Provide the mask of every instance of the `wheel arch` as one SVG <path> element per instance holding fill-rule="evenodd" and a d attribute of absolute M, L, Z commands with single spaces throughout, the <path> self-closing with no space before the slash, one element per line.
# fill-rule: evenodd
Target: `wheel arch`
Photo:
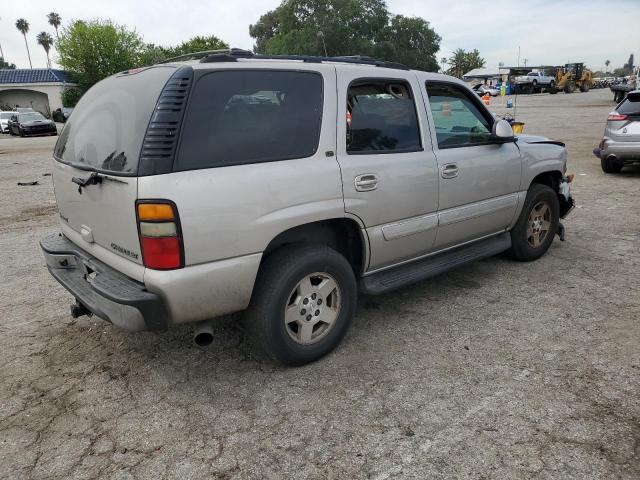
<path fill-rule="evenodd" d="M 296 244 L 319 244 L 329 246 L 343 255 L 351 265 L 356 276 L 360 276 L 366 267 L 368 260 L 368 240 L 362 227 L 356 220 L 346 217 L 342 217 L 316 221 L 292 227 L 281 232 L 272 239 L 264 250 L 262 263 L 272 253 L 287 245 Z"/>

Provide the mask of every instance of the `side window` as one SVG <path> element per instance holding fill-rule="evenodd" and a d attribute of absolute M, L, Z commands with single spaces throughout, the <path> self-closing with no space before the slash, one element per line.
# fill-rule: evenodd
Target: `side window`
<path fill-rule="evenodd" d="M 384 80 L 378 81 L 367 80 L 362 82 L 355 82 L 351 84 L 348 91 L 347 106 L 347 154 L 396 153 L 417 151 L 422 150 L 420 132 L 415 103 L 410 87 L 406 82 Z"/>
<path fill-rule="evenodd" d="M 461 88 L 452 85 L 427 83 L 427 90 L 439 148 L 446 148 L 461 147 L 489 143 L 491 139 L 491 127 L 489 119 L 484 116 L 474 103 Z"/>
<path fill-rule="evenodd" d="M 180 152 L 175 161 L 174 170 L 179 171 L 310 157 L 315 154 L 319 143 L 323 105 L 323 80 L 320 74 L 313 72 L 262 70 L 233 70 L 208 73 L 198 80 L 190 100 L 182 130 Z"/>

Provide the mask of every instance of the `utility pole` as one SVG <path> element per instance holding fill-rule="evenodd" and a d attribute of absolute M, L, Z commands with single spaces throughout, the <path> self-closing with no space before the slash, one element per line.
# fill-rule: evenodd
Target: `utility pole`
<path fill-rule="evenodd" d="M 0 43 L 0 58 L 1 56 L 6 63 L 6 59 L 4 57 L 3 51 Z M 1 16 L 0 19 L 1 20 L 2 20 Z"/>
<path fill-rule="evenodd" d="M 328 57 L 325 41 L 325 39 L 323 31 L 318 31 L 317 34 L 318 37 L 321 37 L 324 50 L 325 54 L 325 57 Z"/>

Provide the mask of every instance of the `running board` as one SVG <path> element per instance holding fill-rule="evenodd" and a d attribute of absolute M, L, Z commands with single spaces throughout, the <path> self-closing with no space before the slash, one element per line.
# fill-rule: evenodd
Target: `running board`
<path fill-rule="evenodd" d="M 359 282 L 359 290 L 364 294 L 376 295 L 430 278 L 468 263 L 496 255 L 512 247 L 510 233 L 506 232 L 499 235 L 432 256 L 375 273 L 361 278 Z"/>

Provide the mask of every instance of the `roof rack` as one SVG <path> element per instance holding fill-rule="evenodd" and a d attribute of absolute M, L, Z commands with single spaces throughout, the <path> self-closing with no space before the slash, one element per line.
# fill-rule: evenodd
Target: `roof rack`
<path fill-rule="evenodd" d="M 383 61 L 367 56 L 353 55 L 355 56 L 338 56 L 334 57 L 324 56 L 290 55 L 270 55 L 256 54 L 247 50 L 233 48 L 220 51 L 200 52 L 186 56 L 192 58 L 191 55 L 203 54 L 200 58 L 200 63 L 231 62 L 235 62 L 240 58 L 280 60 L 295 60 L 310 63 L 335 62 L 352 64 L 369 65 L 384 68 L 388 68 L 406 70 L 411 70 L 407 66 L 399 63 Z M 169 61 L 175 61 L 175 59 L 170 59 L 162 63 Z"/>
<path fill-rule="evenodd" d="M 231 50 L 239 50 L 237 49 L 230 49 L 225 49 L 207 50 L 201 51 L 188 53 L 166 59 L 157 63 L 161 64 L 182 61 L 193 60 L 197 60 L 209 55 L 222 54 L 231 52 Z"/>

